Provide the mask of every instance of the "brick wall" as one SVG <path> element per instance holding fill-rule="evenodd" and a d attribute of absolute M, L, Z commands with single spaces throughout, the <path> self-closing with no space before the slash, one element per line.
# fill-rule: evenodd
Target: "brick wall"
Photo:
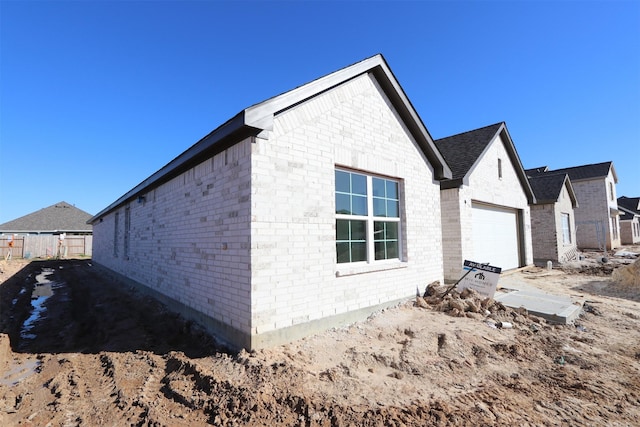
<path fill-rule="evenodd" d="M 636 245 L 640 243 L 640 217 L 635 216 L 630 220 L 620 221 L 620 228 L 621 244 L 628 245 Z"/>
<path fill-rule="evenodd" d="M 195 313 L 201 313 L 214 321 L 211 330 L 233 345 L 257 348 L 275 344 L 308 334 L 320 323 L 324 328 L 339 324 L 353 313 L 365 316 L 381 306 L 414 296 L 433 280 L 442 280 L 442 253 L 439 187 L 425 157 L 399 119 L 373 78 L 364 75 L 277 115 L 272 132 L 264 132 L 259 138 L 243 141 L 146 194 L 144 202 L 134 201 L 116 211 L 119 227 L 115 227 L 116 212 L 110 213 L 95 224 L 94 258 L 96 262 L 151 289 Z M 401 190 L 402 230 L 402 260 L 355 266 L 336 263 L 334 173 L 336 165 L 399 179 Z M 128 258 L 124 247 L 127 215 L 130 219 Z M 118 245 L 117 257 L 114 253 L 114 242 Z"/>
<path fill-rule="evenodd" d="M 619 224 L 617 216 L 612 218 L 610 209 L 617 209 L 617 197 L 615 193 L 615 181 L 610 171 L 606 178 L 601 178 L 572 182 L 578 201 L 579 207 L 575 209 L 577 242 L 578 248 L 583 249 L 597 249 L 604 245 L 609 249 L 620 246 L 620 235 L 614 228 L 619 231 Z M 613 187 L 613 194 L 610 192 Z"/>
<path fill-rule="evenodd" d="M 465 190 L 458 188 L 441 190 L 441 214 L 443 246 L 443 258 L 444 278 L 448 281 L 455 280 L 460 277 L 464 260 L 463 253 L 469 253 L 463 249 L 463 245 L 469 245 L 469 229 L 463 232 L 461 224 L 465 224 L 465 227 L 470 228 L 470 220 L 461 217 L 463 211 L 467 214 L 471 214 L 464 209 L 464 203 L 465 197 L 460 194 Z M 463 206 L 459 206 L 462 202 Z"/>
<path fill-rule="evenodd" d="M 276 116 L 273 132 L 264 140 L 259 139 L 253 148 L 252 167 L 252 262 L 253 334 L 261 335 L 280 328 L 305 327 L 305 323 L 370 307 L 415 295 L 417 289 L 423 290 L 430 281 L 442 279 L 442 251 L 440 223 L 439 187 L 433 180 L 433 174 L 421 152 L 391 108 L 389 102 L 373 79 L 364 75 Z M 401 180 L 404 250 L 401 262 L 391 261 L 356 267 L 336 263 L 334 171 L 337 165 L 372 174 L 379 174 Z"/>
<path fill-rule="evenodd" d="M 144 195 L 144 202 L 135 200 L 105 216 L 94 225 L 94 242 L 93 259 L 98 263 L 145 286 L 185 306 L 233 329 L 248 334 L 251 326 L 250 271 L 250 217 L 251 141 L 244 140 Z M 127 208 L 130 216 L 128 257 L 125 249 L 125 241 Z M 116 215 L 119 223 L 117 229 L 115 225 Z M 114 242 L 118 247 L 114 252 Z"/>
<path fill-rule="evenodd" d="M 556 219 L 556 204 L 544 204 L 531 206 L 532 245 L 535 264 L 545 264 L 548 259 L 556 263 L 559 257 L 558 250 L 558 243 L 562 238 L 562 232 L 561 223 L 559 224 Z"/>
<path fill-rule="evenodd" d="M 462 263 L 464 259 L 473 259 L 474 252 L 472 222 L 472 201 L 479 201 L 496 205 L 509 207 L 522 211 L 523 222 L 522 226 L 524 237 L 524 264 L 533 264 L 533 254 L 531 236 L 531 217 L 527 199 L 514 166 L 510 161 L 506 149 L 500 135 L 488 148 L 480 161 L 470 173 L 468 185 L 464 185 L 458 189 L 443 190 L 441 195 L 442 199 L 442 213 L 444 257 L 444 272 L 446 281 L 455 281 L 460 277 L 462 270 Z M 498 159 L 502 160 L 502 178 L 498 178 Z"/>
<path fill-rule="evenodd" d="M 554 264 L 561 263 L 572 259 L 577 255 L 575 220 L 575 215 L 570 196 L 565 184 L 562 189 L 557 202 L 552 204 L 534 205 L 531 206 L 531 219 L 534 262 L 539 265 L 545 265 L 550 259 Z M 569 215 L 571 243 L 565 243 L 563 238 L 562 218 L 563 213 Z"/>

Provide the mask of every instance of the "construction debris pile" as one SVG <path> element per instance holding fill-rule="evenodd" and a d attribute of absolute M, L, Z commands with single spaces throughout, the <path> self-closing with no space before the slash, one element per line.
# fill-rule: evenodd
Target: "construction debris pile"
<path fill-rule="evenodd" d="M 465 289 L 461 291 L 453 290 L 447 293 L 447 288 L 435 282 L 428 285 L 423 296 L 417 296 L 415 306 L 439 311 L 454 317 L 467 317 L 485 321 L 490 326 L 509 328 L 515 324 L 524 325 L 532 330 L 537 330 L 545 324 L 546 320 L 529 314 L 525 308 L 512 309 L 493 299 L 481 296 L 474 289 Z"/>

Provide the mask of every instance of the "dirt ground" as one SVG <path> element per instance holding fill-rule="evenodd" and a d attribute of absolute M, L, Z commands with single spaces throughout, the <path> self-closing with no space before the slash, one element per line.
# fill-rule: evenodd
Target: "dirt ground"
<path fill-rule="evenodd" d="M 227 353 L 197 327 L 165 309 L 162 305 L 97 273 L 90 260 L 0 261 L 0 426 L 189 426 L 210 425 L 233 426 L 428 426 L 633 426 L 640 420 L 640 282 L 640 259 L 609 255 L 606 263 L 602 263 L 602 253 L 583 253 L 584 258 L 561 269 L 526 268 L 500 276 L 499 289 L 521 283 L 551 293 L 570 296 L 576 304 L 584 304 L 581 316 L 571 325 L 552 325 L 521 310 L 511 310 L 493 301 L 455 292 L 442 300 L 438 295 L 446 288 L 431 286 L 427 295 L 373 315 L 368 320 L 264 351 Z M 498 322 L 509 322 L 513 328 L 497 328 Z M 629 251 L 640 253 L 640 247 L 626 247 Z"/>

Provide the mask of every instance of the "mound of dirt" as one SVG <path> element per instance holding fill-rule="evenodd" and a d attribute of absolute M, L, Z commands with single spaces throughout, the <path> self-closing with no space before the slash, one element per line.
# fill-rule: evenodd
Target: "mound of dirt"
<path fill-rule="evenodd" d="M 612 279 L 618 286 L 626 288 L 634 288 L 640 291 L 640 257 L 634 263 L 617 269 L 612 273 Z"/>

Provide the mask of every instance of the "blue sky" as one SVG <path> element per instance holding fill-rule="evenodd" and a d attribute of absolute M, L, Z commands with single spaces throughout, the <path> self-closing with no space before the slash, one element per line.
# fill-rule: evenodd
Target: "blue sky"
<path fill-rule="evenodd" d="M 549 1 L 545 2 L 379 1 L 229 2 L 215 1 L 0 1 L 0 224 L 64 200 L 94 215 L 242 109 L 378 53 L 382 53 L 434 139 L 505 121 L 525 168 L 547 165 L 553 169 L 613 160 L 619 179 L 618 196 L 640 197 L 640 1 Z"/>

